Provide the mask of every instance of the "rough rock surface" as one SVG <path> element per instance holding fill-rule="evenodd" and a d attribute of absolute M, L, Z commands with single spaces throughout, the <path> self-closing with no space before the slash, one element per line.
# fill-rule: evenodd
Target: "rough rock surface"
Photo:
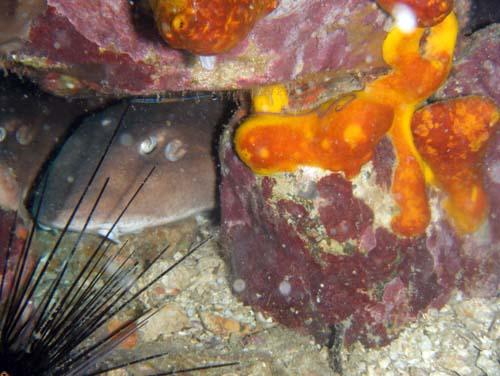
<path fill-rule="evenodd" d="M 46 10 L 38 17 L 32 17 L 28 41 L 1 58 L 7 66 L 36 78 L 46 90 L 62 94 L 73 94 L 90 90 L 111 94 L 152 94 L 168 90 L 229 89 L 247 87 L 258 84 L 290 80 L 325 71 L 370 70 L 384 66 L 379 47 L 385 35 L 383 27 L 388 18 L 371 0 L 337 0 L 333 1 L 311 0 L 283 0 L 276 10 L 258 22 L 246 39 L 230 52 L 217 56 L 214 70 L 203 69 L 198 59 L 183 52 L 169 48 L 155 31 L 154 21 L 150 15 L 135 11 L 128 0 L 99 0 L 88 2 L 76 2 L 68 0 L 48 0 Z M 26 25 L 18 33 L 25 35 Z"/>
<path fill-rule="evenodd" d="M 500 308 L 498 299 L 490 301 L 478 298 L 466 300 L 459 293 L 441 310 L 431 310 L 402 332 L 398 339 L 385 348 L 368 350 L 358 344 L 342 355 L 344 376 L 357 375 L 468 375 L 474 376 L 487 375 L 495 375 L 500 373 L 500 367 L 497 361 L 499 355 L 497 343 L 500 336 L 498 314 Z"/>
<path fill-rule="evenodd" d="M 87 101 L 79 100 L 67 101 L 43 93 L 31 84 L 23 83 L 11 76 L 0 78 L 0 208 L 17 210 L 21 207 L 27 193 L 31 188 L 42 168 L 56 147 L 64 140 L 66 135 L 73 124 L 79 117 L 103 105 L 103 101 L 98 99 Z"/>
<path fill-rule="evenodd" d="M 500 162 L 500 132 L 498 129 L 495 137 L 496 141 L 491 143 L 488 153 L 488 159 L 485 178 L 486 184 L 486 188 L 491 198 L 490 204 L 491 208 L 489 218 L 491 226 L 491 233 L 497 242 L 500 240 Z"/>
<path fill-rule="evenodd" d="M 491 203 L 489 220 L 475 233 L 460 237 L 449 223 L 442 209 L 443 194 L 432 188 L 428 188 L 431 222 L 423 236 L 402 239 L 391 232 L 390 221 L 397 209 L 388 187 L 394 168 L 394 154 L 391 143 L 384 140 L 378 148 L 372 162 L 367 163 L 357 177 L 350 181 L 339 174 L 304 167 L 293 173 L 264 177 L 255 175 L 241 162 L 232 149 L 231 127 L 223 137 L 221 154 L 222 166 L 222 234 L 225 246 L 231 253 L 233 280 L 239 287 L 237 293 L 244 302 L 264 311 L 286 325 L 314 334 L 320 342 L 326 343 L 335 324 L 336 332 L 342 330 L 346 345 L 359 340 L 369 346 L 387 344 L 409 322 L 428 309 L 442 307 L 456 288 L 471 296 L 494 296 L 498 290 L 500 265 L 498 256 L 499 178 L 499 136 L 492 137 L 484 166 L 488 198 Z M 460 73 L 469 66 L 457 64 L 453 77 L 460 77 L 462 86 L 477 82 L 475 76 Z M 487 51 L 491 39 L 473 36 L 472 40 L 484 43 L 470 49 Z M 491 70 L 480 79 L 484 82 L 496 80 Z M 495 96 L 498 89 L 493 87 L 494 91 L 478 92 Z"/>
<path fill-rule="evenodd" d="M 468 38 L 464 39 L 448 80 L 444 86 L 439 91 L 436 96 L 441 98 L 475 94 L 480 95 L 489 96 L 500 106 L 500 53 L 500 24 L 497 23 L 480 30 L 473 34 Z"/>
<path fill-rule="evenodd" d="M 460 239 L 442 216 L 437 195 L 431 202 L 436 215 L 424 236 L 408 239 L 399 238 L 388 230 L 388 219 L 393 208 L 388 192 L 373 182 L 376 171 L 367 167 L 361 173 L 359 178 L 353 184 L 337 174 L 308 175 L 304 171 L 291 175 L 259 178 L 254 176 L 228 148 L 224 152 L 222 196 L 222 228 L 226 247 L 231 250 L 234 283 L 245 285 L 238 294 L 244 302 L 269 313 L 282 323 L 312 333 L 322 342 L 328 338 L 330 326 L 341 323 L 345 329 L 345 341 L 349 344 L 359 339 L 367 345 L 385 345 L 398 331 L 402 325 L 430 307 L 442 307 L 455 287 L 461 288 L 471 295 L 492 296 L 498 289 L 498 242 L 494 241 L 486 226 L 481 233 Z"/>
<path fill-rule="evenodd" d="M 440 310 L 432 309 L 401 332 L 400 337 L 386 347 L 367 350 L 359 341 L 349 348 L 335 345 L 331 348 L 319 345 L 309 336 L 304 336 L 281 326 L 268 317 L 242 304 L 233 293 L 240 287 L 229 280 L 229 269 L 222 257 L 223 251 L 216 240 L 207 243 L 141 296 L 135 305 L 121 314 L 117 322 L 123 322 L 138 309 L 146 307 L 162 307 L 135 336 L 134 340 L 124 348 L 117 349 L 108 360 L 108 364 L 117 364 L 164 351 L 168 352 L 167 356 L 132 365 L 128 370 L 115 370 L 110 375 L 118 376 L 157 373 L 215 363 L 239 361 L 238 366 L 204 371 L 206 375 L 246 376 L 297 375 L 407 375 L 446 375 L 458 373 L 465 375 L 498 374 L 498 350 L 496 344 L 500 338 L 498 319 L 500 308 L 498 300 L 481 298 L 467 299 L 458 293 Z M 172 249 L 154 265 L 151 274 L 156 275 L 181 257 L 197 229 L 193 220 L 175 225 L 150 230 L 126 238 L 130 247 L 141 250 L 139 263 L 149 260 L 168 239 Z M 35 239 L 35 249 L 49 249 L 58 235 L 42 231 Z M 8 226 L 14 213 L 0 211 L 0 243 L 7 238 Z M 77 255 L 83 259 L 100 240 L 87 235 L 82 245 L 83 253 Z M 63 250 L 57 257 L 65 257 L 79 234 L 74 233 L 63 240 Z M 140 288 L 147 280 L 141 280 L 135 289 Z M 212 227 L 208 232 L 217 238 Z"/>
<path fill-rule="evenodd" d="M 377 349 L 366 349 L 359 341 L 349 348 L 341 347 L 331 349 L 317 344 L 311 336 L 304 336 L 281 326 L 268 317 L 243 305 L 233 293 L 238 287 L 228 279 L 229 268 L 221 257 L 222 250 L 215 240 L 204 246 L 144 295 L 138 305 L 153 306 L 169 301 L 139 332 L 136 347 L 118 350 L 113 358 L 116 362 L 162 351 L 169 351 L 166 357 L 135 365 L 128 371 L 115 371 L 117 375 L 146 374 L 218 362 L 240 361 L 238 366 L 206 371 L 207 375 L 245 376 L 298 375 L 308 376 L 341 375 L 448 375 L 457 372 L 463 375 L 493 375 L 498 373 L 498 350 L 496 344 L 500 337 L 498 318 L 500 307 L 498 299 L 488 300 L 483 298 L 467 299 L 458 293 L 440 310 L 432 309 L 406 328 L 389 346 Z M 166 238 L 177 246 L 154 267 L 153 274 L 165 268 L 178 258 L 193 229 L 191 222 L 168 229 L 151 230 L 129 238 L 133 247 L 142 247 L 144 257 Z"/>

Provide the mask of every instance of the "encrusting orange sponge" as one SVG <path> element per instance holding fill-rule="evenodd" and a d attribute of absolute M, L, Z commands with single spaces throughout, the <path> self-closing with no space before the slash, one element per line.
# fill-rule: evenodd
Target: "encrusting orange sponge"
<path fill-rule="evenodd" d="M 432 183 L 448 194 L 445 208 L 459 232 L 464 233 L 475 231 L 487 215 L 488 202 L 483 186 L 483 177 L 481 165 L 487 142 L 499 117 L 498 109 L 492 101 L 478 96 L 470 96 L 432 104 L 416 112 L 412 121 L 412 129 L 417 149 L 433 173 Z"/>
<path fill-rule="evenodd" d="M 395 200 L 399 207 L 399 214 L 392 219 L 392 229 L 401 235 L 410 236 L 421 234 L 428 225 L 430 218 L 430 211 L 427 203 L 426 190 L 421 158 L 414 146 L 411 131 L 411 120 L 414 112 L 419 104 L 435 92 L 445 80 L 451 68 L 453 54 L 458 28 L 456 16 L 452 13 L 439 24 L 429 29 L 428 35 L 424 35 L 425 29 L 419 28 L 408 34 L 394 27 L 384 41 L 383 50 L 384 60 L 393 67 L 393 71 L 369 84 L 364 91 L 366 95 L 376 98 L 381 102 L 393 106 L 395 114 L 389 133 L 397 155 L 398 162 L 392 184 L 392 192 Z M 425 44 L 421 47 L 421 41 L 425 36 Z"/>
<path fill-rule="evenodd" d="M 374 147 L 389 129 L 394 112 L 390 106 L 381 105 L 367 99 L 355 98 L 341 105 L 343 110 L 337 111 L 339 104 L 330 107 L 324 113 L 315 111 L 299 115 L 289 115 L 268 113 L 255 115 L 246 120 L 236 133 L 235 143 L 238 153 L 245 163 L 251 167 L 255 172 L 262 174 L 269 174 L 277 172 L 293 171 L 300 165 L 306 165 L 320 167 L 331 170 L 341 170 L 351 177 L 357 174 L 364 163 L 370 160 Z"/>
<path fill-rule="evenodd" d="M 150 4 L 153 11 L 159 32 L 171 47 L 186 50 L 199 55 L 215 55 L 230 50 L 249 33 L 256 21 L 275 9 L 278 4 L 278 0 L 150 0 Z"/>
<path fill-rule="evenodd" d="M 302 165 L 313 166 L 335 171 L 341 171 L 349 178 L 355 176 L 372 156 L 375 146 L 386 133 L 390 136 L 397 155 L 397 164 L 392 183 L 391 191 L 400 211 L 392 220 L 392 229 L 403 236 L 414 236 L 423 233 L 430 220 L 430 212 L 427 201 L 424 171 L 432 170 L 435 184 L 450 196 L 445 208 L 458 230 L 464 232 L 474 231 L 484 218 L 487 211 L 487 204 L 482 186 L 479 165 L 485 144 L 498 115 L 495 105 L 489 100 L 477 97 L 437 104 L 418 111 L 412 123 L 412 118 L 418 106 L 438 89 L 450 71 L 458 28 L 456 17 L 452 12 L 440 23 L 427 30 L 419 28 L 407 33 L 395 27 L 388 33 L 383 46 L 384 60 L 393 68 L 390 72 L 368 84 L 363 91 L 351 93 L 337 101 L 325 104 L 313 111 L 299 114 L 283 114 L 283 88 L 276 87 L 258 92 L 254 97 L 254 114 L 242 123 L 235 134 L 235 147 L 240 158 L 254 171 L 261 174 L 291 171 Z M 436 156 L 428 151 L 436 149 L 451 150 L 449 154 L 442 152 Z M 418 149 L 414 143 L 414 136 L 418 144 Z"/>
<path fill-rule="evenodd" d="M 235 136 L 236 151 L 244 162 L 257 173 L 268 174 L 283 171 L 292 171 L 301 165 L 314 166 L 345 173 L 347 177 L 353 177 L 372 156 L 374 148 L 385 134 L 389 133 L 396 151 L 398 162 L 393 180 L 392 191 L 400 210 L 399 214 L 393 218 L 392 227 L 398 233 L 408 236 L 420 234 L 425 230 L 430 218 L 421 158 L 414 146 L 411 131 L 411 119 L 417 105 L 430 96 L 442 84 L 450 70 L 458 27 L 455 15 L 451 13 L 444 21 L 430 29 L 422 48 L 425 29 L 419 28 L 408 34 L 394 27 L 384 40 L 383 51 L 384 60 L 393 68 L 391 72 L 373 81 L 362 91 L 350 94 L 336 102 L 308 113 L 293 115 L 278 113 L 257 113 L 247 119 L 238 129 Z M 260 94 L 254 98 L 254 103 L 266 102 Z"/>

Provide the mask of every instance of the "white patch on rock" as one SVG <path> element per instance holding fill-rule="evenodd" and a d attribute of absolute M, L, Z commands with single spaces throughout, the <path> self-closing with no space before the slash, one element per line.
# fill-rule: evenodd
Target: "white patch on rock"
<path fill-rule="evenodd" d="M 239 278 L 234 280 L 232 285 L 233 289 L 234 292 L 238 293 L 242 293 L 246 288 L 246 284 L 244 280 Z"/>
<path fill-rule="evenodd" d="M 307 2 L 300 0 L 281 0 L 276 8 L 270 14 L 265 17 L 268 19 L 273 19 L 280 18 L 299 11 L 307 6 Z"/>
<path fill-rule="evenodd" d="M 286 296 L 290 295 L 292 289 L 291 285 L 287 280 L 283 280 L 279 285 L 279 287 L 278 288 L 281 295 Z"/>
<path fill-rule="evenodd" d="M 500 184 L 500 161 L 497 160 L 491 165 L 487 167 L 487 173 L 491 180 L 496 184 Z"/>
<path fill-rule="evenodd" d="M 211 71 L 215 69 L 216 59 L 216 57 L 214 56 L 199 56 L 199 60 L 202 67 L 206 70 L 207 70 Z"/>
<path fill-rule="evenodd" d="M 376 228 L 381 227 L 389 229 L 391 228 L 391 221 L 394 215 L 397 211 L 397 205 L 390 192 L 385 190 L 376 183 L 376 174 L 373 167 L 373 163 L 370 161 L 363 166 L 359 174 L 352 180 L 354 197 L 362 200 L 369 206 L 372 211 L 374 216 L 373 227 Z"/>
<path fill-rule="evenodd" d="M 395 20 L 396 27 L 400 29 L 404 33 L 408 34 L 413 32 L 417 26 L 417 21 L 416 16 L 412 9 L 408 6 L 403 4 L 396 4 L 392 10 L 392 14 Z"/>
<path fill-rule="evenodd" d="M 304 55 L 304 45 L 300 46 L 296 52 L 295 60 L 295 64 L 293 70 L 292 77 L 296 78 L 296 77 L 302 73 L 304 67 L 304 63 L 303 59 Z"/>

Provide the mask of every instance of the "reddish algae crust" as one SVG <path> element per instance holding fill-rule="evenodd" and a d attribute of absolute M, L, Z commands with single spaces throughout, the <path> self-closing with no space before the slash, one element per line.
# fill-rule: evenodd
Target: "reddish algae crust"
<path fill-rule="evenodd" d="M 332 325 L 340 324 L 345 329 L 344 340 L 347 345 L 358 340 L 368 346 L 378 346 L 388 343 L 408 321 L 414 320 L 421 312 L 431 307 L 440 308 L 447 302 L 451 293 L 457 288 L 472 296 L 492 296 L 496 293 L 499 281 L 498 271 L 498 241 L 469 237 L 464 242 L 446 220 L 431 223 L 425 235 L 411 238 L 401 238 L 382 227 L 375 227 L 369 220 L 374 213 L 362 210 L 356 217 L 346 204 L 342 210 L 337 202 L 353 202 L 351 183 L 333 172 L 317 181 L 316 196 L 307 199 L 295 196 L 285 200 L 276 194 L 272 177 L 255 177 L 241 162 L 227 144 L 223 152 L 223 177 L 221 189 L 222 227 L 223 240 L 226 248 L 231 250 L 233 280 L 245 281 L 245 290 L 236 293 L 246 303 L 269 314 L 283 324 L 314 335 L 321 344 L 326 342 Z M 344 251 L 337 254 L 323 252 L 320 234 L 333 224 L 319 219 L 310 208 L 317 200 L 324 209 L 336 213 L 335 223 L 345 221 L 356 225 L 348 240 L 338 243 Z M 360 247 L 368 231 L 374 236 L 368 248 Z M 345 188 L 332 191 L 324 188 L 333 184 Z M 291 287 L 288 294 L 279 288 L 286 282 Z M 334 201 L 330 200 L 332 195 L 338 198 Z"/>
<path fill-rule="evenodd" d="M 244 280 L 246 288 L 238 294 L 244 302 L 272 315 L 275 319 L 291 327 L 311 333 L 321 342 L 327 342 L 331 324 L 345 324 L 345 340 L 347 344 L 359 339 L 368 345 L 380 345 L 388 342 L 408 319 L 414 319 L 420 310 L 431 305 L 442 306 L 455 285 L 459 270 L 454 267 L 439 266 L 434 269 L 433 256 L 443 263 L 459 259 L 456 237 L 450 227 L 444 236 L 440 228 L 427 247 L 425 237 L 401 239 L 382 228 L 373 229 L 371 223 L 372 211 L 361 211 L 355 219 L 348 204 L 340 211 L 338 201 L 353 202 L 351 183 L 336 174 L 328 175 L 318 181 L 316 192 L 308 199 L 278 199 L 273 192 L 277 182 L 272 178 L 256 176 L 242 164 L 228 143 L 221 152 L 224 161 L 221 191 L 222 219 L 222 233 L 226 247 L 231 250 L 233 278 Z M 317 198 L 326 208 L 337 212 L 339 218 L 346 216 L 352 224 L 367 216 L 366 226 L 374 233 L 375 242 L 371 249 L 363 252 L 345 243 L 352 254 L 343 255 L 327 254 L 320 250 L 316 234 L 321 225 L 307 207 Z M 361 231 L 352 231 L 350 242 L 361 242 Z M 285 282 L 289 284 L 291 293 L 284 295 L 279 286 Z M 333 193 L 326 188 L 333 185 L 344 188 Z M 337 195 L 337 201 L 331 200 L 332 193 Z M 364 205 L 361 201 L 354 199 L 356 203 Z"/>
<path fill-rule="evenodd" d="M 439 39 L 432 37 L 427 52 L 435 64 L 427 66 L 427 58 L 412 60 L 419 45 L 418 40 L 392 44 L 397 38 L 389 40 L 383 55 L 396 70 L 370 83 L 365 90 L 339 106 L 337 102 L 308 113 L 293 115 L 280 113 L 280 106 L 250 116 L 236 132 L 235 148 L 241 159 L 259 173 L 279 175 L 255 176 L 243 169 L 230 143 L 225 143 L 221 155 L 223 170 L 221 193 L 223 239 L 232 256 L 233 278 L 246 288 L 236 291 L 243 301 L 268 313 L 282 323 L 313 334 L 323 344 L 331 333 L 332 325 L 343 330 L 346 345 L 359 341 L 370 347 L 388 343 L 406 323 L 430 307 L 441 308 L 456 288 L 471 296 L 495 296 L 500 281 L 498 252 L 500 244 L 494 232 L 498 224 L 500 149 L 497 123 L 499 109 L 487 98 L 476 96 L 446 101 L 417 110 L 413 124 L 411 120 L 419 102 L 438 88 L 450 69 L 453 39 L 447 38 L 451 50 L 439 52 Z M 375 173 L 375 179 L 367 182 L 356 180 L 362 190 L 377 188 L 389 195 L 391 181 L 393 198 L 401 206 L 409 199 L 412 204 L 406 208 L 413 219 L 425 219 L 415 230 L 405 233 L 380 222 L 372 210 L 380 196 L 356 198 L 354 184 L 336 172 L 307 178 L 315 188 L 306 195 L 289 188 L 304 185 L 304 172 L 296 172 L 297 165 L 311 165 L 344 172 L 348 179 L 354 177 L 364 163 L 372 158 L 373 165 L 360 173 Z M 388 138 L 378 133 L 357 133 L 358 126 L 368 131 L 375 117 L 356 117 L 360 122 L 327 122 L 344 110 L 351 111 L 358 101 L 369 104 L 371 99 L 387 106 L 396 99 L 394 119 Z M 335 158 L 323 158 L 321 149 L 328 149 L 328 140 L 336 142 L 335 147 L 350 142 L 364 152 L 363 143 L 367 138 L 373 145 L 373 152 L 358 155 L 359 163 L 353 168 L 347 164 L 337 167 Z M 449 181 L 467 175 L 469 189 L 463 194 L 455 192 Z M 475 217 L 473 222 L 463 221 L 457 213 L 456 207 Z M 451 164 L 444 149 L 458 161 L 450 170 L 445 167 Z M 324 130 L 330 126 L 334 137 L 322 138 Z M 483 202 L 491 203 L 488 220 L 484 220 L 487 206 Z M 440 67 L 438 74 L 430 74 L 435 67 Z M 343 128 L 342 139 L 335 132 Z M 409 60 L 418 63 L 411 67 Z M 408 78 L 416 80 L 408 85 Z M 413 201 L 416 194 L 421 201 Z M 430 68 L 429 74 L 421 73 Z"/>
<path fill-rule="evenodd" d="M 135 64 L 127 54 L 117 54 L 110 51 L 102 51 L 98 46 L 87 39 L 76 30 L 74 25 L 70 23 L 68 19 L 59 15 L 54 8 L 49 7 L 45 14 L 39 18 L 37 23 L 31 30 L 29 43 L 25 48 L 34 55 L 48 59 L 48 66 L 52 62 L 62 62 L 68 67 L 64 74 L 72 77 L 79 82 L 79 86 L 94 90 L 99 90 L 108 94 L 113 93 L 115 86 L 132 93 L 138 91 L 144 86 L 152 84 L 151 76 L 152 68 L 145 64 Z M 53 83 L 54 74 L 47 74 L 42 79 L 41 85 L 52 91 L 64 90 L 64 88 L 57 88 L 58 82 Z M 129 77 L 128 82 L 116 82 L 121 75 Z M 106 66 L 100 65 L 98 61 L 106 61 Z M 78 45 L 78 49 L 73 47 Z"/>
<path fill-rule="evenodd" d="M 379 46 L 384 36 L 383 25 L 388 17 L 369 0 L 298 0 L 281 7 L 257 21 L 251 32 L 229 52 L 217 55 L 214 70 L 210 71 L 202 68 L 197 58 L 167 45 L 156 31 L 153 16 L 136 15 L 128 0 L 97 0 L 93 1 L 47 0 L 47 10 L 31 24 L 29 40 L 11 53 L 0 58 L 9 68 L 35 78 L 45 90 L 63 95 L 81 93 L 91 90 L 106 94 L 125 95 L 150 95 L 166 91 L 197 90 L 218 90 L 244 88 L 267 83 L 294 80 L 325 72 L 345 74 L 349 70 L 372 72 L 385 67 Z M 72 79 L 70 91 L 65 85 L 68 78 Z"/>
<path fill-rule="evenodd" d="M 490 226 L 490 233 L 494 241 L 499 242 L 500 244 L 500 129 L 497 129 L 490 143 L 486 152 L 485 165 L 484 169 L 485 171 L 485 190 L 489 198 L 490 204 L 489 220 Z M 500 256 L 495 259 L 499 260 Z"/>
<path fill-rule="evenodd" d="M 324 226 L 329 237 L 341 242 L 345 242 L 349 239 L 355 238 L 356 234 L 362 234 L 373 221 L 373 214 L 368 206 L 361 200 L 354 197 L 352 190 L 352 183 L 345 179 L 340 174 L 333 174 L 321 179 L 316 185 L 318 193 L 321 199 L 321 203 L 319 206 L 319 213 L 321 221 Z"/>

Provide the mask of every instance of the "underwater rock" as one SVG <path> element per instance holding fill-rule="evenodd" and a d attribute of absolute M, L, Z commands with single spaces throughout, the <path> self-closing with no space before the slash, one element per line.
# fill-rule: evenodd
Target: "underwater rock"
<path fill-rule="evenodd" d="M 46 90 L 61 94 L 73 94 L 94 91 L 111 94 L 152 94 L 168 90 L 219 89 L 230 89 L 248 87 L 259 84 L 303 78 L 319 73 L 353 70 L 372 71 L 385 67 L 379 47 L 385 34 L 383 28 L 388 16 L 370 0 L 338 0 L 330 1 L 314 0 L 282 1 L 276 9 L 258 22 L 248 36 L 231 51 L 217 56 L 213 70 L 205 70 L 198 61 L 184 52 L 170 48 L 157 33 L 153 17 L 141 13 L 134 18 L 134 9 L 127 0 L 98 0 L 90 2 L 77 2 L 66 0 L 48 0 L 45 12 L 31 23 L 29 41 L 17 49 L 1 57 L 2 62 L 11 69 L 34 78 Z M 4 25 L 0 23 L 0 34 Z"/>
<path fill-rule="evenodd" d="M 445 84 L 438 92 L 436 96 L 439 98 L 454 97 L 461 95 L 483 95 L 492 98 L 499 107 L 500 105 L 500 24 L 496 23 L 475 32 L 470 37 L 464 38 L 463 45 L 458 52 L 454 66 L 449 78 Z"/>
<path fill-rule="evenodd" d="M 279 172 L 294 172 L 300 166 L 320 167 L 327 170 L 341 172 L 348 178 L 352 178 L 360 172 L 362 166 L 372 158 L 376 146 L 386 133 L 391 139 L 398 161 L 392 182 L 391 191 L 400 211 L 392 219 L 392 229 L 400 235 L 411 236 L 422 234 L 429 222 L 430 217 L 425 188 L 425 179 L 422 160 L 411 139 L 412 117 L 417 108 L 443 84 L 451 67 L 457 31 L 457 19 L 453 13 L 428 31 L 420 27 L 409 33 L 402 32 L 397 25 L 391 29 L 383 44 L 384 58 L 391 68 L 387 73 L 368 83 L 363 90 L 346 93 L 311 110 L 303 112 L 278 106 L 267 106 L 262 103 L 281 101 L 274 94 L 262 90 L 254 94 L 254 113 L 243 122 L 235 133 L 235 148 L 241 160 L 255 172 L 261 174 L 271 174 Z M 490 117 L 484 119 L 487 124 L 495 122 L 496 108 L 492 108 Z"/>
<path fill-rule="evenodd" d="M 497 130 L 496 134 L 495 134 L 487 152 L 485 174 L 485 190 L 489 193 L 491 209 L 489 215 L 489 220 L 491 227 L 491 235 L 495 241 L 500 241 L 500 145 L 500 130 Z"/>
<path fill-rule="evenodd" d="M 360 341 L 369 347 L 387 344 L 409 322 L 428 309 L 442 307 L 456 288 L 471 296 L 491 297 L 497 293 L 500 280 L 498 225 L 500 193 L 499 187 L 500 141 L 498 126 L 498 112 L 492 103 L 492 116 L 481 125 L 492 131 L 482 135 L 466 127 L 471 150 L 481 153 L 481 160 L 471 162 L 482 167 L 482 172 L 475 175 L 482 190 L 483 173 L 485 201 L 490 203 L 488 218 L 469 228 L 464 235 L 445 209 L 446 191 L 439 189 L 439 180 L 424 187 L 424 198 L 428 203 L 429 219 L 422 232 L 406 236 L 397 235 L 391 225 L 392 220 L 398 213 L 399 198 L 390 187 L 400 156 L 395 149 L 395 133 L 390 133 L 391 139 L 381 138 L 368 162 L 363 163 L 359 173 L 350 175 L 309 167 L 291 168 L 284 173 L 266 166 L 273 174 L 269 176 L 255 175 L 241 160 L 233 148 L 234 129 L 242 119 L 236 117 L 221 142 L 222 180 L 221 192 L 222 218 L 222 235 L 225 248 L 231 252 L 233 289 L 243 302 L 263 311 L 285 325 L 313 334 L 323 344 L 331 338 L 333 326 L 336 333 L 342 332 L 345 345 Z M 454 120 L 469 115 L 468 121 L 486 113 L 474 105 L 465 108 L 465 112 L 456 109 L 462 99 L 445 101 L 441 111 L 439 105 L 424 107 L 416 118 L 424 124 L 431 110 L 450 132 Z M 285 133 L 286 127 L 301 116 L 267 113 L 245 118 L 243 124 L 253 121 L 265 130 L 269 120 Z M 462 141 L 453 145 L 454 139 L 441 138 L 438 134 L 446 128 L 420 133 L 421 146 L 442 142 L 461 158 Z M 463 99 L 466 104 L 476 100 L 485 105 L 492 101 L 471 96 Z M 276 143 L 277 147 L 286 149 L 293 144 L 289 135 L 288 142 Z M 248 141 L 260 153 L 258 136 Z M 475 75 L 464 77 L 461 86 L 475 81 Z M 268 127 L 269 138 L 275 137 L 278 128 Z M 300 149 L 307 139 L 298 138 L 296 149 Z M 268 153 L 271 158 L 287 158 L 279 153 Z M 442 177 L 437 167 L 431 165 L 432 171 Z M 483 145 L 489 136 L 489 146 Z M 489 53 L 496 56 L 498 50 Z M 322 115 L 328 112 L 322 107 Z M 259 136 L 266 137 L 264 131 Z"/>
<path fill-rule="evenodd" d="M 482 28 L 489 25 L 500 22 L 500 9 L 497 4 L 496 0 L 473 0 L 471 2 L 470 19 L 467 25 L 467 32 L 470 33 L 477 31 Z"/>
<path fill-rule="evenodd" d="M 43 13 L 46 9 L 46 1 L 42 0 L 33 0 L 29 1 L 17 0 L 3 0 L 0 4 L 0 54 L 8 53 L 20 48 L 29 38 L 30 28 L 35 19 Z"/>
<path fill-rule="evenodd" d="M 33 84 L 21 83 L 16 77 L 0 77 L 0 208 L 12 210 L 18 210 L 22 206 L 27 193 L 31 188 L 42 167 L 46 162 L 56 146 L 62 142 L 73 123 L 78 117 L 93 109 L 102 105 L 102 101 L 98 99 L 91 101 L 75 100 L 70 102 L 41 92 Z"/>
<path fill-rule="evenodd" d="M 343 324 L 346 345 L 358 340 L 369 346 L 386 344 L 408 322 L 430 307 L 438 308 L 445 304 L 454 288 L 459 288 L 474 296 L 494 296 L 499 282 L 497 253 L 500 245 L 485 227 L 479 232 L 462 239 L 445 219 L 436 192 L 431 195 L 431 211 L 436 213 L 424 235 L 411 238 L 399 238 L 390 230 L 390 218 L 396 208 L 385 183 L 377 179 L 378 170 L 369 163 L 352 183 L 336 173 L 305 169 L 295 173 L 261 177 L 254 175 L 238 158 L 228 142 L 223 142 L 221 199 L 222 211 L 222 232 L 225 248 L 231 251 L 232 280 L 235 292 L 244 302 L 269 314 L 285 325 L 311 333 L 321 342 L 326 343 L 332 325 Z M 498 216 L 497 198 L 491 197 L 493 212 Z M 486 167 L 498 166 L 499 159 L 490 158 Z M 226 141 L 231 137 L 228 130 Z M 495 187 L 498 197 L 498 183 Z"/>

